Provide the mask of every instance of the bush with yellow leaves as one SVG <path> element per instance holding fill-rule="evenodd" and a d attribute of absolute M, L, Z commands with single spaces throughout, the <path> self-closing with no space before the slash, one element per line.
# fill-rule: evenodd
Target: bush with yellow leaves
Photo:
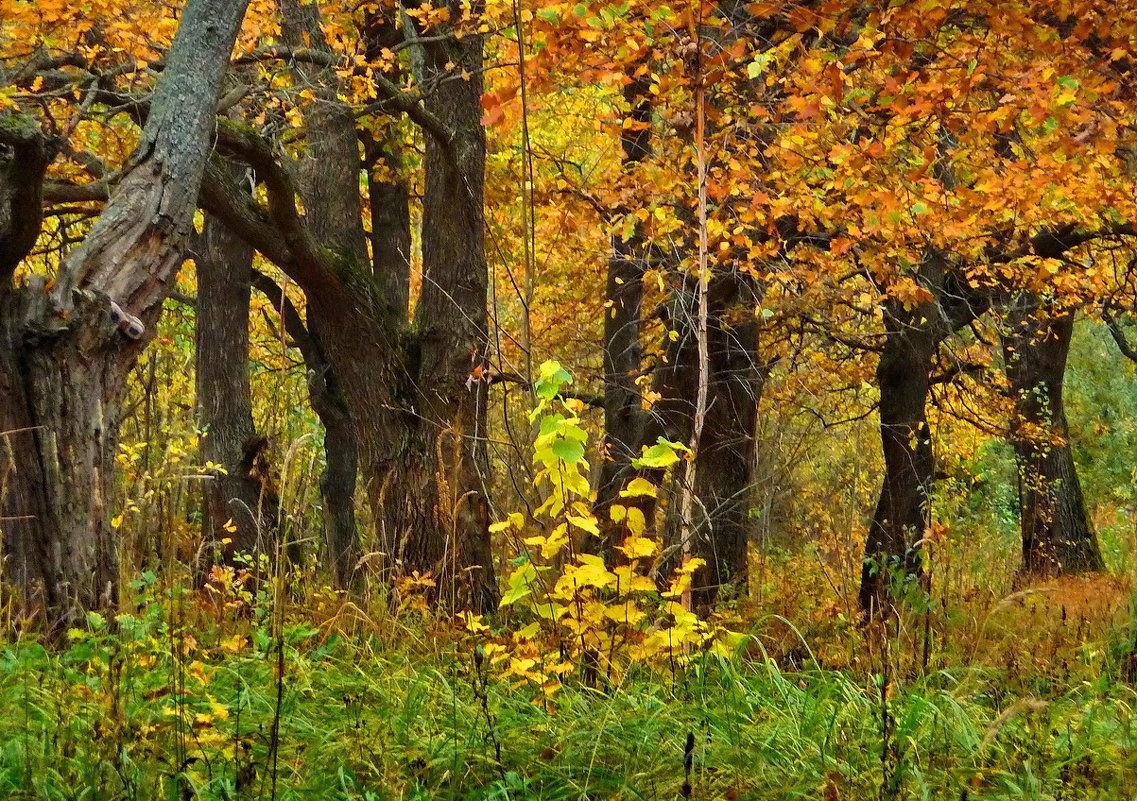
<path fill-rule="evenodd" d="M 535 387 L 538 403 L 529 420 L 539 423 L 534 452 L 535 482 L 547 497 L 530 522 L 517 512 L 492 527 L 494 531 L 512 531 L 522 546 L 500 605 L 514 625 L 493 640 L 482 644 L 483 653 L 520 683 L 539 687 L 545 696 L 554 695 L 565 677 L 578 673 L 588 684 L 616 681 L 631 664 L 671 669 L 710 648 L 729 655 L 741 636 L 701 619 L 680 603 L 703 559 L 686 559 L 667 580 L 659 577 L 660 542 L 652 536 L 643 512 L 634 506 L 612 505 L 610 512 L 613 522 L 622 524 L 630 534 L 617 549 L 622 556 L 616 565 L 595 554 L 583 552 L 575 545 L 583 536 L 600 534 L 599 522 L 592 511 L 593 494 L 587 476 L 589 465 L 584 452 L 588 436 L 579 417 L 581 402 L 561 396 L 562 390 L 573 378 L 559 363 L 551 360 L 543 364 Z M 674 463 L 685 446 L 663 440 L 645 450 L 637 466 L 650 467 Z M 656 494 L 655 484 L 637 477 L 620 493 L 624 499 Z M 490 631 L 479 616 L 465 615 L 466 629 L 480 635 Z"/>

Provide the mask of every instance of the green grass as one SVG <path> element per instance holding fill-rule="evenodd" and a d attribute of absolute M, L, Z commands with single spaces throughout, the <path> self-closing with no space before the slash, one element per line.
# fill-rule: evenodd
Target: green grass
<path fill-rule="evenodd" d="M 886 679 L 878 666 L 854 673 L 782 668 L 759 653 L 730 661 L 707 654 L 676 675 L 632 670 L 615 686 L 589 689 L 570 678 L 549 704 L 533 702 L 537 690 L 498 679 L 498 665 L 476 666 L 472 642 L 425 624 L 331 636 L 301 621 L 285 626 L 278 745 L 273 749 L 278 642 L 256 618 L 209 624 L 200 616 L 183 628 L 168 623 L 184 600 L 148 606 L 115 622 L 92 618 L 91 626 L 54 651 L 30 641 L 0 645 L 0 797 L 58 799 L 542 799 L 674 799 L 683 797 L 685 740 L 694 735 L 691 799 L 987 799 L 1127 799 L 1137 794 L 1137 743 L 1133 723 L 1137 694 L 1121 678 L 1126 639 L 1119 637 L 1114 656 L 1053 676 L 1016 676 L 988 667 L 944 669 L 922 675 L 891 648 Z"/>

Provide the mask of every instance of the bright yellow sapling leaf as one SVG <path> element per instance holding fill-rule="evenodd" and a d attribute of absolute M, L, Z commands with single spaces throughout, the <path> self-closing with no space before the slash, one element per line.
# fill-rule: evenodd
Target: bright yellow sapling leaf
<path fill-rule="evenodd" d="M 657 488 L 653 483 L 641 477 L 637 477 L 628 483 L 627 487 L 619 492 L 620 497 L 657 497 Z"/>
<path fill-rule="evenodd" d="M 648 558 L 654 556 L 658 551 L 658 543 L 650 538 L 639 536 L 630 536 L 625 539 L 621 545 L 616 547 L 630 559 Z"/>

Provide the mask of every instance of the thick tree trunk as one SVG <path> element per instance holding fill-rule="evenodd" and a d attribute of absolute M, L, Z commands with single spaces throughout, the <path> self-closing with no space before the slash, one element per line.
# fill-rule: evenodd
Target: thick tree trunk
<path fill-rule="evenodd" d="M 1088 516 L 1070 445 L 1063 398 L 1064 373 L 1074 324 L 1073 312 L 1053 313 L 1042 306 L 1036 296 L 1024 296 L 1007 311 L 1004 350 L 1007 376 L 1016 401 L 1016 418 L 1011 431 L 1018 464 L 1022 545 L 1022 573 L 1031 577 L 1104 570 L 1104 564 L 1096 536 Z"/>
<path fill-rule="evenodd" d="M 372 262 L 381 294 L 389 300 L 392 318 L 405 323 L 409 318 L 411 242 L 411 226 L 409 204 L 409 191 L 405 182 L 393 174 L 398 168 L 398 161 L 392 153 L 386 153 L 382 158 L 383 163 L 370 169 L 368 182 L 371 223 Z"/>
<path fill-rule="evenodd" d="M 871 618 L 891 611 L 896 588 L 892 582 L 920 575 L 920 558 L 916 544 L 923 536 L 928 523 L 928 498 L 934 478 L 934 461 L 926 411 L 935 351 L 939 341 L 930 304 L 922 304 L 915 313 L 907 312 L 899 302 L 887 301 L 885 307 L 886 339 L 875 376 L 880 394 L 879 415 L 885 473 L 878 502 L 871 520 L 866 543 L 859 597 L 861 607 Z"/>
<path fill-rule="evenodd" d="M 691 553 L 706 560 L 708 567 L 696 573 L 692 599 L 702 606 L 710 606 L 721 587 L 744 576 L 751 487 L 755 457 L 755 430 L 757 406 L 766 372 L 757 355 L 758 326 L 752 316 L 759 292 L 751 280 L 735 275 L 719 275 L 712 280 L 709 292 L 708 344 L 709 348 L 708 403 L 701 440 L 699 468 L 694 489 L 696 504 Z M 637 471 L 631 460 L 661 435 L 684 442 L 690 437 L 699 369 L 695 345 L 693 293 L 685 286 L 672 297 L 670 327 L 680 335 L 676 341 L 666 341 L 667 362 L 657 369 L 652 388 L 663 397 L 649 412 L 642 409 L 642 394 L 636 381 L 643 368 L 640 329 L 648 243 L 638 233 L 626 242 L 615 238 L 608 273 L 604 343 L 605 387 L 605 441 L 595 509 L 604 533 L 600 546 L 613 563 L 619 556 L 613 549 L 628 532 L 609 521 L 608 509 L 615 503 L 638 506 L 651 524 L 656 509 L 652 497 L 622 498 L 618 495 L 637 474 L 660 480 L 660 471 Z M 629 110 L 621 138 L 625 170 L 633 167 L 652 155 L 651 100 L 645 78 L 629 81 L 623 92 Z"/>
<path fill-rule="evenodd" d="M 7 573 L 25 615 L 46 614 L 49 627 L 57 631 L 77 620 L 82 610 L 111 606 L 117 599 L 117 547 L 107 507 L 112 481 L 122 377 L 103 349 L 94 347 L 90 339 L 59 338 L 53 342 L 29 343 L 20 322 L 32 316 L 26 304 L 31 292 L 44 292 L 43 281 L 32 281 L 20 292 L 6 296 L 1 312 L 4 332 L 0 404 L 6 447 L 3 516 Z M 71 323 L 103 336 L 109 335 L 106 309 L 92 308 Z"/>
<path fill-rule="evenodd" d="M 859 593 L 860 608 L 870 618 L 893 613 L 896 583 L 923 579 L 920 543 L 928 526 L 930 511 L 928 503 L 934 480 L 934 458 L 926 414 L 936 351 L 944 339 L 985 312 L 991 297 L 966 285 L 939 250 L 929 249 L 922 255 L 917 278 L 929 299 L 910 307 L 895 299 L 886 299 L 883 309 L 886 336 L 877 371 L 881 441 L 885 467 L 880 495 L 868 530 Z"/>
<path fill-rule="evenodd" d="M 56 590 L 60 581 L 43 582 L 42 570 L 50 561 L 46 539 L 39 531 L 38 521 L 45 518 L 48 505 L 46 479 L 38 463 L 28 461 L 27 455 L 35 452 L 37 433 L 23 378 L 24 367 L 20 358 L 24 337 L 17 323 L 22 297 L 12 286 L 12 275 L 37 240 L 42 224 L 42 183 L 48 159 L 44 137 L 36 121 L 27 115 L 0 116 L 0 325 L 0 443 L 4 447 L 0 464 L 0 529 L 3 533 L 5 575 L 25 602 L 53 605 L 54 597 L 44 597 L 48 589 Z"/>
<path fill-rule="evenodd" d="M 405 238 L 380 243 L 370 257 L 376 267 L 391 267 L 392 275 L 372 275 L 361 221 L 358 186 L 361 166 L 352 114 L 335 99 L 335 75 L 330 70 L 298 69 L 297 74 L 315 88 L 317 98 L 306 115 L 309 149 L 302 164 L 301 179 L 307 225 L 320 250 L 321 269 L 302 269 L 299 280 L 309 300 L 309 322 L 341 383 L 358 439 L 361 467 L 378 525 L 378 550 L 386 556 L 389 570 L 434 574 L 439 597 L 454 607 L 493 608 L 497 596 L 489 550 L 485 449 L 486 358 L 488 345 L 482 207 L 485 145 L 481 124 L 481 37 L 469 34 L 459 39 L 414 44 L 414 61 L 421 47 L 427 84 L 422 108 L 448 135 L 432 130 L 426 141 L 422 242 L 424 279 L 413 332 L 405 328 L 406 291 L 386 291 L 406 273 Z M 314 8 L 283 1 L 286 38 L 325 49 Z M 400 228 L 405 220 L 400 209 L 379 209 L 372 206 L 372 220 Z M 391 202 L 400 203 L 399 193 L 379 192 Z M 455 78 L 455 66 L 471 76 L 468 80 Z M 456 2 L 451 13 L 458 20 L 462 10 Z"/>
<path fill-rule="evenodd" d="M 355 490 L 358 476 L 358 446 L 347 405 L 330 364 L 321 357 L 323 369 L 318 371 L 310 367 L 309 389 L 312 406 L 324 426 L 325 434 L 324 442 L 325 466 L 320 479 L 321 496 L 324 507 L 324 521 L 328 555 L 333 571 L 333 577 L 337 587 L 348 588 L 355 582 L 357 566 L 361 555 L 354 501 Z"/>
<path fill-rule="evenodd" d="M 390 423 L 389 405 L 383 387 L 399 354 L 392 346 L 394 328 L 405 315 L 405 298 L 389 296 L 377 290 L 363 222 L 359 188 L 362 165 L 353 109 L 338 99 L 339 82 L 334 70 L 300 65 L 295 70 L 298 79 L 316 89 L 316 99 L 305 111 L 308 148 L 301 162 L 300 182 L 309 230 L 331 258 L 329 281 L 301 283 L 309 299 L 306 329 L 295 310 L 286 312 L 285 323 L 304 355 L 310 374 L 310 400 L 324 426 L 326 467 L 321 477 L 328 553 L 338 587 L 350 586 L 361 551 L 354 510 L 354 495 L 362 448 L 364 474 L 368 475 L 373 463 L 369 457 Z M 320 24 L 319 5 L 283 0 L 284 36 L 293 44 L 331 53 Z M 371 245 L 380 247 L 373 234 Z"/>
<path fill-rule="evenodd" d="M 693 603 L 709 608 L 723 587 L 745 583 L 747 546 L 752 526 L 750 512 L 757 455 L 756 429 L 758 405 L 768 372 L 768 366 L 759 362 L 758 351 L 759 324 L 755 320 L 753 310 L 759 300 L 750 291 L 740 297 L 732 291 L 728 306 L 716 301 L 709 327 L 709 364 L 708 408 L 701 439 L 695 491 L 704 519 L 693 531 L 692 552 L 707 561 L 707 567 L 695 575 L 692 590 Z"/>
<path fill-rule="evenodd" d="M 385 455 L 392 479 L 386 492 L 411 493 L 403 502 L 417 507 L 417 514 L 387 524 L 399 526 L 397 556 L 406 570 L 432 571 L 437 576 L 439 595 L 452 608 L 495 609 L 498 597 L 490 549 L 488 488 L 490 481 L 486 446 L 489 347 L 487 299 L 488 277 L 484 243 L 484 173 L 486 146 L 480 104 L 483 88 L 483 37 L 468 32 L 459 39 L 425 45 L 425 78 L 437 86 L 425 97 L 424 106 L 453 132 L 448 143 L 431 136 L 426 141 L 422 231 L 423 283 L 415 315 L 417 354 L 407 354 L 407 364 L 419 393 L 418 419 L 407 416 L 408 425 L 398 451 Z M 452 19 L 462 16 L 462 3 L 450 0 Z M 423 525 L 405 526 L 417 517 Z"/>
<path fill-rule="evenodd" d="M 726 273 L 715 276 L 709 287 L 707 413 L 704 421 L 694 495 L 696 501 L 690 536 L 690 555 L 704 559 L 707 565 L 693 574 L 692 601 L 703 610 L 711 606 L 722 588 L 743 581 L 746 573 L 746 548 L 752 526 L 749 515 L 757 456 L 756 427 L 758 405 L 769 369 L 758 357 L 759 326 L 753 312 L 760 300 L 760 289 L 750 276 Z M 679 333 L 678 339 L 669 343 L 667 363 L 656 370 L 654 388 L 662 397 L 646 430 L 649 442 L 662 435 L 674 441 L 685 442 L 690 434 L 699 369 L 694 330 L 694 293 L 688 290 L 674 294 L 668 326 Z M 678 564 L 679 520 L 673 509 L 668 521 L 668 542 L 676 546 L 674 563 Z"/>
<path fill-rule="evenodd" d="M 14 271 L 36 242 L 42 225 L 42 183 L 49 157 L 44 136 L 35 120 L 24 114 L 0 113 L 0 280 L 0 293 L 11 290 L 10 281 Z"/>
<path fill-rule="evenodd" d="M 604 437 L 594 512 L 600 522 L 602 538 L 597 544 L 585 543 L 585 550 L 601 552 L 611 564 L 619 555 L 615 549 L 629 533 L 624 525 L 611 521 L 610 509 L 615 504 L 639 507 L 646 515 L 654 513 L 654 505 L 650 497 L 622 498 L 618 495 L 638 473 L 632 464 L 645 441 L 649 412 L 642 408 L 643 393 L 636 382 L 643 368 L 640 324 L 642 315 L 644 262 L 642 238 L 636 237 L 626 243 L 613 237 L 613 254 L 609 261 L 606 293 L 607 307 L 604 319 Z"/>
<path fill-rule="evenodd" d="M 124 381 L 142 346 L 148 341 L 172 277 L 181 262 L 214 126 L 214 106 L 246 4 L 243 0 L 212 1 L 189 0 L 156 90 L 140 145 L 88 237 L 61 265 L 51 290 L 41 278 L 13 288 L 10 274 L 3 275 L 0 401 L 5 429 L 24 432 L 6 437 L 13 468 L 8 471 L 1 516 L 10 519 L 4 529 L 6 549 L 13 558 L 9 571 L 26 609 L 46 611 L 48 625 L 57 630 L 77 620 L 84 609 L 114 604 L 117 594 L 117 550 L 108 507 Z"/>
<path fill-rule="evenodd" d="M 382 296 L 389 299 L 392 318 L 401 326 L 408 325 L 410 318 L 410 275 L 412 252 L 412 241 L 410 208 L 411 194 L 407 179 L 403 174 L 404 162 L 398 141 L 399 129 L 393 126 L 384 132 L 379 140 L 369 139 L 366 156 L 368 172 L 368 199 L 371 228 L 370 235 L 373 270 Z M 363 33 L 365 54 L 369 60 L 382 61 L 384 51 L 400 48 L 404 40 L 404 29 L 398 20 L 398 0 L 391 0 L 390 4 L 367 7 L 364 11 Z M 402 69 L 394 66 L 388 78 L 399 85 L 404 77 Z"/>
<path fill-rule="evenodd" d="M 195 248 L 198 288 L 196 311 L 196 390 L 200 424 L 205 431 L 201 444 L 203 462 L 222 468 L 210 471 L 213 478 L 204 486 L 203 540 L 211 558 L 232 565 L 234 555 L 262 553 L 274 535 L 277 513 L 277 499 L 264 481 L 264 441 L 254 429 L 248 361 L 249 349 L 248 324 L 253 250 L 213 216 L 208 216 Z M 229 521 L 237 527 L 234 532 L 225 528 Z"/>

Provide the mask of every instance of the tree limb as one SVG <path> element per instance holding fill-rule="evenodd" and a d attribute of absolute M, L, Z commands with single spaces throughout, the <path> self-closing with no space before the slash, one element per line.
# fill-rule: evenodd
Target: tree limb
<path fill-rule="evenodd" d="M 377 89 L 385 95 L 384 105 L 405 114 L 425 131 L 448 147 L 452 141 L 454 132 L 445 122 L 421 105 L 421 93 L 409 93 L 381 74 L 373 73 L 369 76 Z M 342 67 L 347 65 L 339 55 L 310 48 L 292 48 L 280 46 L 269 46 L 255 50 L 234 60 L 234 64 L 247 64 L 270 60 L 301 61 L 324 67 Z"/>
<path fill-rule="evenodd" d="M 1121 327 L 1119 319 L 1110 312 L 1104 312 L 1103 318 L 1112 337 L 1123 356 L 1136 363 L 1137 363 L 1137 350 L 1131 344 Z"/>

